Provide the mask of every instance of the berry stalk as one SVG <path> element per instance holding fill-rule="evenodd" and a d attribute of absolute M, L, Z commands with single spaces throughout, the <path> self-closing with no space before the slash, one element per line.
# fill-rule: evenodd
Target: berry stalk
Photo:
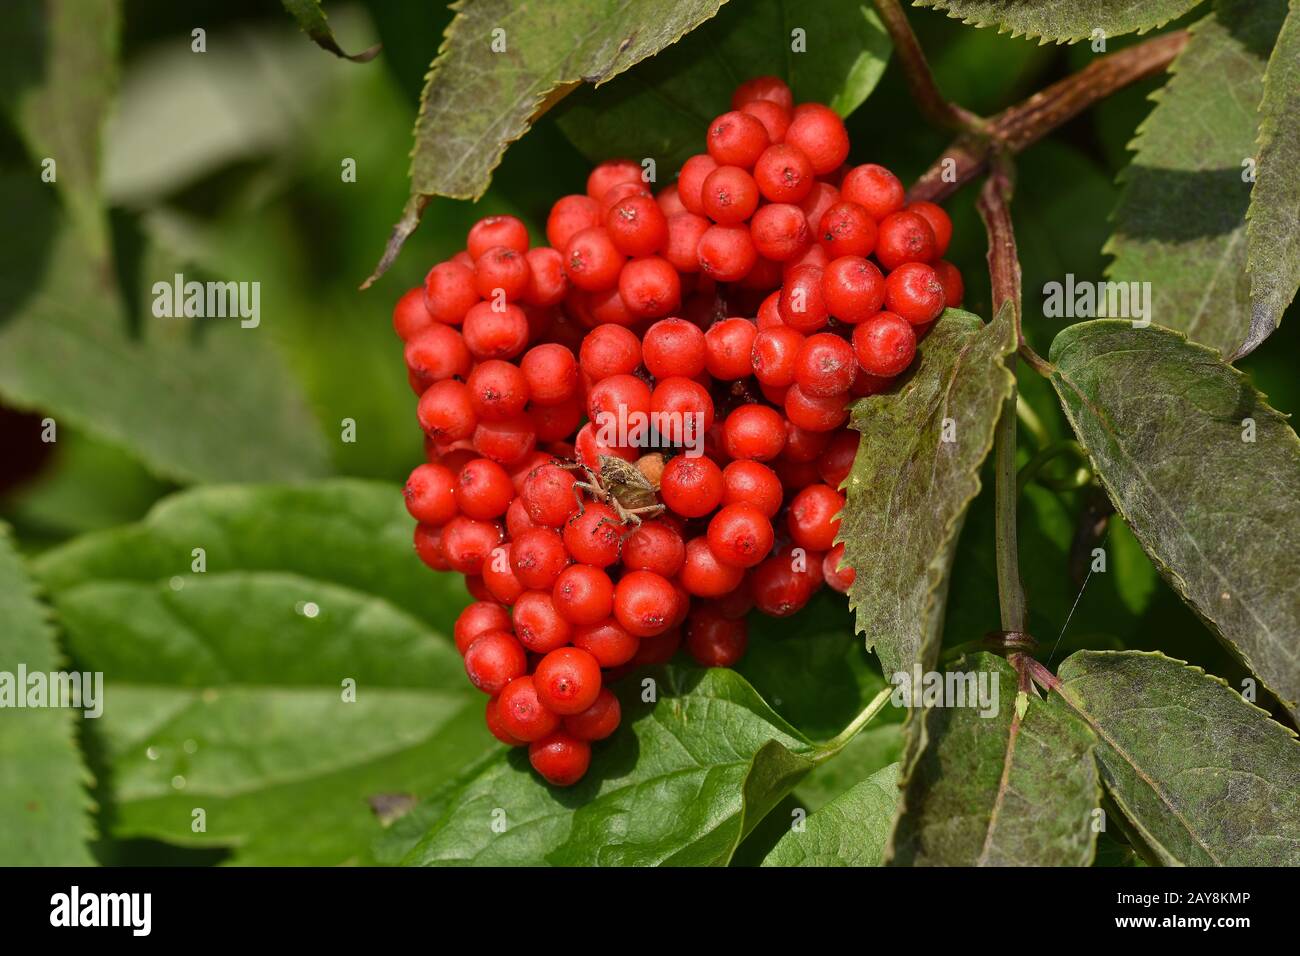
<path fill-rule="evenodd" d="M 935 124 L 952 130 L 975 133 L 983 128 L 984 120 L 945 98 L 938 88 L 923 51 L 898 0 L 874 0 L 875 7 L 889 34 L 912 97 L 928 119 Z"/>

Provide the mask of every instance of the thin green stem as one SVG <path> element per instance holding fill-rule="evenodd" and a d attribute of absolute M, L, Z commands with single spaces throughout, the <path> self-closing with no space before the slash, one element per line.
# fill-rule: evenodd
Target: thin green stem
<path fill-rule="evenodd" d="M 1020 469 L 1017 478 L 1017 491 L 1022 492 L 1029 481 L 1039 477 L 1044 467 L 1052 461 L 1064 455 L 1071 455 L 1082 463 L 1088 462 L 1087 454 L 1079 443 L 1073 440 L 1065 440 L 1043 447 Z M 1081 467 L 1063 479 L 1053 479 L 1045 483 L 1057 490 L 1067 490 L 1080 487 L 1091 479 L 1091 470 L 1085 467 Z M 1081 478 L 1080 473 L 1086 474 L 1086 478 Z"/>
<path fill-rule="evenodd" d="M 1036 448 L 1043 449 L 1051 443 L 1051 436 L 1042 420 L 1022 395 L 1017 395 L 1017 415 L 1021 424 L 1033 439 Z"/>
<path fill-rule="evenodd" d="M 813 757 L 814 762 L 819 763 L 833 756 L 846 745 L 869 723 L 875 718 L 888 702 L 894 691 L 892 684 L 881 690 L 840 734 L 820 746 L 818 754 Z"/>

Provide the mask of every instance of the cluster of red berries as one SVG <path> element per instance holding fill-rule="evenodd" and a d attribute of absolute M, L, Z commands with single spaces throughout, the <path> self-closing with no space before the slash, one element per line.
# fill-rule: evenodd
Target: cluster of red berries
<path fill-rule="evenodd" d="M 402 296 L 393 314 L 426 438 L 427 462 L 414 469 L 404 489 L 420 558 L 432 568 L 462 572 L 475 600 L 455 622 L 455 639 L 472 683 L 490 696 L 485 715 L 490 732 L 508 745 L 528 745 L 533 768 L 555 785 L 574 784 L 588 769 L 591 742 L 608 737 L 620 723 L 619 701 L 606 685 L 628 669 L 669 660 L 682 647 L 703 666 L 731 666 L 746 650 L 748 610 L 784 617 L 800 609 L 824 583 L 844 592 L 854 578 L 834 540 L 859 436 L 846 427 L 849 401 L 881 391 L 911 364 L 919 341 L 943 309 L 962 299 L 961 274 L 942 258 L 953 231 L 947 214 L 929 202 L 906 204 L 900 180 L 880 165 L 845 166 L 850 142 L 841 118 L 821 104 L 794 105 L 787 85 L 764 76 L 743 84 L 707 132 L 707 151 L 685 161 L 674 184 L 652 194 L 641 166 L 629 160 L 606 161 L 590 172 L 586 194 L 565 196 L 553 205 L 545 227 L 549 246 L 532 246 L 525 224 L 510 216 L 489 216 L 471 227 L 465 250 L 432 268 L 423 284 Z M 641 415 L 650 421 L 692 420 L 702 440 L 693 446 L 612 442 L 598 422 Z"/>

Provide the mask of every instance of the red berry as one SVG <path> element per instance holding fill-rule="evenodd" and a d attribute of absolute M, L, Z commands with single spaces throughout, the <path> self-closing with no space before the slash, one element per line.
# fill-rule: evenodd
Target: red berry
<path fill-rule="evenodd" d="M 404 487 L 405 504 L 408 511 L 416 520 L 434 526 L 442 526 L 455 517 L 458 512 L 456 496 L 456 475 L 449 469 L 439 464 L 421 464 L 412 471 Z"/>
<path fill-rule="evenodd" d="M 413 536 L 413 545 L 418 557 L 427 566 L 436 571 L 446 571 L 452 570 L 442 549 L 441 542 L 442 533 L 440 528 L 431 525 L 417 524 Z"/>
<path fill-rule="evenodd" d="M 875 256 L 886 269 L 892 270 L 907 262 L 928 262 L 937 257 L 935 235 L 928 221 L 916 212 L 901 211 L 890 215 L 880 222 Z"/>
<path fill-rule="evenodd" d="M 685 562 L 677 579 L 688 593 L 698 597 L 713 598 L 720 597 L 736 589 L 744 579 L 745 572 L 743 568 L 722 562 L 713 552 L 704 536 L 700 536 L 687 541 Z"/>
<path fill-rule="evenodd" d="M 705 368 L 711 377 L 725 381 L 732 381 L 745 378 L 752 374 L 752 353 L 753 343 L 758 331 L 754 322 L 743 318 L 728 318 L 711 326 L 705 334 Z"/>
<path fill-rule="evenodd" d="M 586 186 L 588 196 L 598 201 L 612 188 L 618 184 L 627 182 L 643 184 L 641 166 L 629 159 L 614 159 L 603 162 L 595 167 L 589 175 Z"/>
<path fill-rule="evenodd" d="M 486 458 L 477 458 L 467 463 L 457 476 L 455 487 L 455 499 L 460 512 L 473 519 L 484 520 L 496 518 L 504 514 L 515 494 L 515 490 L 509 475 L 498 463 Z"/>
<path fill-rule="evenodd" d="M 941 207 L 934 203 L 926 201 L 917 201 L 906 205 L 905 211 L 914 213 L 924 218 L 931 227 L 935 240 L 935 258 L 942 257 L 947 251 L 952 235 L 953 228 L 951 220 L 948 215 Z"/>
<path fill-rule="evenodd" d="M 642 195 L 634 195 L 623 198 L 612 207 L 605 218 L 605 226 L 615 246 L 625 255 L 635 257 L 651 256 L 659 251 L 668 239 L 667 220 L 654 198 Z"/>
<path fill-rule="evenodd" d="M 733 110 L 718 117 L 710 124 L 707 136 L 707 147 L 709 155 L 720 165 L 752 169 L 759 156 L 770 143 L 766 128 L 757 118 L 749 114 Z"/>
<path fill-rule="evenodd" d="M 576 627 L 573 632 L 572 641 L 573 645 L 590 653 L 603 668 L 617 667 L 630 661 L 636 654 L 641 640 L 626 630 L 611 617 L 603 621 L 590 625 Z"/>
<path fill-rule="evenodd" d="M 529 745 L 529 757 L 531 765 L 550 784 L 563 787 L 575 784 L 585 775 L 590 764 L 590 745 L 585 741 L 577 739 L 562 731 L 558 731 Z"/>
<path fill-rule="evenodd" d="M 522 412 L 529 399 L 529 391 L 527 381 L 519 366 L 505 361 L 493 359 L 481 363 L 474 368 L 467 381 L 475 414 L 479 420 L 502 421 L 516 417 Z"/>
<path fill-rule="evenodd" d="M 845 547 L 843 543 L 839 543 L 827 552 L 823 560 L 823 576 L 828 586 L 841 593 L 847 593 L 855 579 L 856 575 L 855 570 L 847 565 L 843 564 Z"/>
<path fill-rule="evenodd" d="M 912 325 L 900 316 L 890 312 L 882 312 L 855 327 L 853 337 L 853 347 L 858 363 L 864 371 L 871 375 L 886 377 L 898 375 L 910 365 L 915 355 L 916 347 L 916 336 Z"/>
<path fill-rule="evenodd" d="M 697 254 L 701 271 L 720 282 L 735 282 L 744 278 L 754 266 L 758 257 L 749 229 L 742 225 L 730 225 L 715 224 L 707 229 L 700 239 Z"/>
<path fill-rule="evenodd" d="M 804 341 L 804 335 L 792 327 L 783 324 L 765 329 L 756 335 L 752 349 L 752 365 L 755 377 L 763 384 L 779 388 L 793 384 L 797 371 L 797 357 Z"/>
<path fill-rule="evenodd" d="M 711 172 L 704 181 L 701 192 L 701 201 L 705 214 L 715 222 L 726 225 L 734 225 L 744 222 L 754 213 L 759 201 L 758 187 L 750 173 L 740 167 L 731 165 L 721 165 Z"/>
<path fill-rule="evenodd" d="M 729 463 L 723 471 L 724 491 L 721 503 L 725 506 L 736 504 L 750 504 L 770 520 L 776 515 L 782 503 L 783 491 L 779 478 L 771 468 L 759 462 L 751 460 L 736 460 Z"/>
<path fill-rule="evenodd" d="M 555 248 L 547 247 L 536 247 L 528 250 L 525 256 L 529 270 L 529 282 L 522 296 L 523 303 L 538 307 L 549 307 L 559 305 L 565 298 L 568 291 L 568 281 L 564 271 L 562 253 Z"/>
<path fill-rule="evenodd" d="M 934 269 L 925 264 L 912 262 L 901 265 L 887 276 L 885 284 L 885 303 L 888 310 L 898 314 L 914 325 L 922 325 L 938 317 L 945 305 L 945 289 Z"/>
<path fill-rule="evenodd" d="M 510 560 L 512 545 L 508 542 L 499 545 L 492 550 L 482 565 L 481 574 L 483 585 L 492 599 L 504 605 L 512 605 L 525 590 L 524 586 L 514 574 Z"/>
<path fill-rule="evenodd" d="M 544 464 L 532 470 L 525 478 L 521 497 L 529 518 L 536 524 L 559 529 L 579 507 L 574 488 L 576 479 L 572 472 L 553 464 Z"/>
<path fill-rule="evenodd" d="M 533 676 L 539 698 L 544 706 L 555 713 L 565 715 L 581 713 L 594 703 L 601 689 L 600 665 L 590 653 L 575 647 L 561 647 L 546 654 L 538 664 Z"/>
<path fill-rule="evenodd" d="M 485 708 L 485 722 L 491 734 L 502 743 L 512 747 L 523 746 L 525 742 L 514 737 L 506 731 L 500 720 L 497 703 L 497 698 L 489 698 Z"/>
<path fill-rule="evenodd" d="M 619 624 L 630 633 L 641 638 L 658 635 L 673 625 L 677 610 L 678 598 L 676 590 L 668 579 L 651 571 L 635 570 L 626 573 L 619 582 L 614 595 L 614 615 Z"/>
<path fill-rule="evenodd" d="M 691 612 L 686 623 L 686 650 L 701 665 L 707 667 L 733 667 L 743 656 L 747 646 L 747 628 L 744 619 L 729 619 L 713 608 L 703 607 Z"/>
<path fill-rule="evenodd" d="M 878 223 L 890 214 L 903 208 L 904 200 L 904 188 L 898 177 L 882 166 L 875 164 L 865 164 L 853 168 L 846 173 L 840 185 L 841 194 L 845 200 L 860 204 Z"/>
<path fill-rule="evenodd" d="M 629 313 L 637 319 L 658 318 L 677 310 L 681 302 L 681 286 L 679 274 L 666 259 L 656 256 L 648 256 L 627 262 L 621 270 L 618 281 L 618 292 Z"/>
<path fill-rule="evenodd" d="M 683 454 L 672 458 L 665 467 L 661 477 L 660 494 L 665 505 L 675 513 L 684 517 L 700 517 L 707 514 L 716 507 L 721 498 L 723 482 L 720 467 L 708 457 L 693 457 Z"/>
<path fill-rule="evenodd" d="M 465 317 L 462 332 L 466 347 L 473 356 L 481 361 L 489 359 L 511 359 L 523 352 L 528 343 L 529 331 L 526 314 L 517 305 L 507 305 L 498 311 L 490 302 L 481 302 L 470 309 Z"/>
<path fill-rule="evenodd" d="M 841 200 L 828 208 L 821 217 L 817 232 L 817 241 L 826 249 L 827 255 L 833 259 L 843 256 L 867 256 L 875 249 L 878 241 L 876 223 L 864 207 L 854 203 Z"/>
<path fill-rule="evenodd" d="M 571 625 L 558 611 L 549 591 L 532 590 L 521 593 L 512 609 L 512 621 L 518 641 L 527 649 L 535 653 L 549 653 L 568 644 L 571 636 Z"/>
<path fill-rule="evenodd" d="M 820 104 L 803 104 L 796 110 L 786 133 L 785 142 L 803 151 L 808 157 L 816 174 L 820 176 L 830 174 L 843 164 L 848 155 L 850 145 L 847 131 L 841 118 L 830 108 Z"/>
<path fill-rule="evenodd" d="M 633 416 L 649 415 L 651 403 L 650 387 L 641 379 L 633 375 L 616 375 L 601 380 L 588 391 L 587 410 L 589 419 L 599 428 L 615 425 L 620 422 L 631 421 Z"/>
<path fill-rule="evenodd" d="M 682 444 L 689 444 L 705 434 L 712 425 L 714 418 L 714 405 L 708 390 L 692 379 L 676 376 L 661 379 L 652 392 L 650 410 L 653 422 L 669 423 L 669 428 L 681 428 L 679 433 L 659 431 L 660 440 L 680 440 Z"/>
<path fill-rule="evenodd" d="M 755 608 L 766 615 L 778 617 L 790 616 L 805 606 L 817 589 L 817 576 L 806 570 L 795 570 L 796 566 L 816 559 L 807 555 L 795 555 L 790 548 L 786 548 L 764 561 L 751 572 L 750 583 Z"/>
<path fill-rule="evenodd" d="M 623 567 L 628 570 L 642 570 L 651 571 L 667 578 L 675 576 L 685 560 L 685 544 L 680 533 L 665 520 L 645 521 L 629 535 L 623 545 L 622 560 Z"/>
<path fill-rule="evenodd" d="M 609 576 L 603 570 L 588 565 L 577 564 L 568 566 L 557 578 L 552 591 L 552 601 L 559 614 L 573 625 L 591 625 L 608 618 L 612 610 L 614 597 L 614 586 Z"/>
<path fill-rule="evenodd" d="M 805 394 L 821 397 L 843 395 L 848 392 L 857 371 L 853 347 L 841 337 L 830 333 L 818 333 L 806 339 L 797 356 L 796 382 Z"/>
<path fill-rule="evenodd" d="M 633 373 L 642 362 L 641 342 L 637 335 L 628 329 L 614 325 L 602 325 L 592 330 L 583 340 L 579 354 L 579 363 L 582 371 L 594 383 L 615 375 Z"/>
<path fill-rule="evenodd" d="M 467 238 L 467 252 L 476 262 L 494 247 L 503 247 L 522 254 L 529 249 L 529 238 L 526 226 L 518 218 L 508 215 L 497 215 L 482 218 L 470 228 Z"/>
<path fill-rule="evenodd" d="M 757 252 L 766 259 L 783 262 L 798 256 L 810 243 L 811 237 L 804 214 L 798 206 L 785 203 L 774 203 L 762 207 L 754 215 L 751 225 L 751 234 Z"/>
<path fill-rule="evenodd" d="M 441 324 L 434 324 L 413 336 L 405 345 L 404 356 L 407 367 L 418 381 L 420 393 L 435 382 L 454 377 L 465 378 L 470 372 L 472 360 L 462 335 L 453 327 Z"/>
<path fill-rule="evenodd" d="M 735 408 L 724 423 L 724 442 L 727 455 L 732 458 L 766 461 L 776 458 L 783 448 L 786 436 L 785 425 L 779 412 L 765 405 L 747 404 Z"/>
<path fill-rule="evenodd" d="M 497 721 L 506 733 L 518 740 L 528 742 L 535 741 L 552 733 L 559 727 L 560 718 L 545 707 L 538 696 L 533 677 L 521 676 L 510 682 L 497 696 Z"/>
<path fill-rule="evenodd" d="M 795 544 L 810 551 L 824 552 L 831 548 L 839 528 L 839 514 L 844 506 L 843 496 L 828 485 L 812 485 L 801 490 L 791 502 L 788 511 L 788 527 Z"/>
<path fill-rule="evenodd" d="M 771 143 L 780 143 L 784 138 L 791 118 L 790 111 L 769 100 L 757 100 L 741 106 L 741 112 L 754 116 L 763 124 Z"/>
<path fill-rule="evenodd" d="M 599 203 L 592 197 L 584 195 L 568 195 L 560 199 L 553 205 L 548 217 L 546 227 L 547 240 L 550 246 L 562 251 L 573 236 L 587 228 L 600 225 L 602 221 Z"/>
<path fill-rule="evenodd" d="M 676 376 L 693 378 L 705 370 L 707 351 L 705 334 L 694 324 L 679 318 L 669 318 L 657 322 L 646 331 L 641 343 L 642 359 L 648 371 L 657 378 Z"/>
<path fill-rule="evenodd" d="M 823 301 L 830 314 L 847 323 L 860 323 L 878 312 L 883 304 L 885 293 L 885 279 L 875 264 L 860 256 L 844 256 L 831 261 L 823 272 L 822 283 Z"/>
<path fill-rule="evenodd" d="M 525 414 L 502 422 L 481 422 L 476 426 L 473 437 L 474 448 L 483 455 L 507 467 L 513 467 L 532 454 L 536 446 L 536 430 L 531 418 Z"/>
<path fill-rule="evenodd" d="M 782 322 L 799 332 L 808 333 L 818 331 L 826 325 L 829 315 L 822 294 L 822 282 L 823 270 L 812 265 L 804 265 L 796 268 L 787 274 L 778 305 Z"/>
<path fill-rule="evenodd" d="M 940 260 L 934 264 L 934 268 L 944 288 L 946 307 L 953 308 L 960 306 L 964 295 L 964 284 L 960 271 L 951 263 L 945 260 Z"/>
<path fill-rule="evenodd" d="M 563 529 L 563 538 L 565 546 L 575 561 L 603 568 L 612 565 L 619 557 L 622 528 L 613 509 L 603 503 L 587 501 L 581 514 L 570 519 Z"/>
<path fill-rule="evenodd" d="M 404 342 L 424 330 L 433 326 L 436 321 L 425 306 L 424 289 L 421 285 L 409 290 L 400 297 L 393 311 L 393 329 Z"/>
<path fill-rule="evenodd" d="M 754 169 L 754 179 L 762 196 L 773 203 L 800 204 L 812 193 L 816 181 L 811 162 L 801 150 L 788 144 L 777 144 L 768 147 L 759 158 Z"/>
<path fill-rule="evenodd" d="M 512 680 L 525 675 L 527 660 L 523 647 L 511 634 L 503 630 L 484 632 L 470 644 L 464 655 L 466 673 L 474 686 L 485 693 L 496 697 Z"/>
<path fill-rule="evenodd" d="M 733 93 L 731 101 L 732 110 L 741 110 L 746 104 L 759 100 L 766 100 L 776 103 L 788 114 L 793 110 L 793 97 L 789 86 L 777 76 L 766 75 L 753 78 L 740 84 Z"/>
<path fill-rule="evenodd" d="M 774 542 L 773 528 L 770 521 L 764 513 L 752 505 L 744 503 L 725 505 L 714 516 L 708 525 L 707 538 L 710 550 L 723 563 L 745 568 L 755 566 L 769 554 Z"/>
<path fill-rule="evenodd" d="M 663 252 L 664 257 L 679 273 L 695 273 L 700 271 L 700 263 L 698 253 L 699 243 L 711 224 L 705 216 L 684 211 L 669 217 L 667 227 L 668 235 Z"/>
<path fill-rule="evenodd" d="M 708 154 L 699 154 L 686 160 L 679 171 L 677 184 L 679 199 L 688 211 L 697 215 L 705 215 L 701 196 L 704 180 L 720 164 Z"/>
<path fill-rule="evenodd" d="M 668 217 L 688 211 L 680 198 L 677 185 L 673 183 L 656 193 L 655 199 L 664 215 Z"/>
<path fill-rule="evenodd" d="M 555 405 L 570 401 L 578 392 L 580 383 L 578 364 L 572 352 L 565 346 L 549 343 L 535 346 L 527 351 L 521 359 L 519 368 L 528 398 L 535 404 Z"/>
<path fill-rule="evenodd" d="M 857 431 L 846 430 L 835 435 L 817 460 L 816 464 L 819 476 L 823 482 L 833 488 L 839 489 L 848 477 L 856 457 L 860 441 L 860 435 Z"/>
<path fill-rule="evenodd" d="M 847 395 L 840 395 L 823 397 L 807 394 L 797 383 L 790 386 L 785 395 L 784 410 L 787 418 L 797 426 L 810 431 L 821 432 L 831 431 L 843 424 L 848 418 Z"/>
<path fill-rule="evenodd" d="M 531 271 L 524 253 L 502 246 L 496 246 L 484 252 L 475 262 L 475 289 L 481 297 L 490 301 L 499 295 L 506 301 L 514 302 L 521 300 L 530 285 Z"/>
<path fill-rule="evenodd" d="M 493 549 L 501 542 L 501 527 L 494 522 L 482 521 L 463 516 L 456 516 L 442 528 L 441 547 L 448 564 L 455 570 L 463 574 L 477 575 Z"/>
<path fill-rule="evenodd" d="M 614 288 L 625 259 L 614 243 L 607 229 L 599 226 L 585 229 L 572 236 L 564 249 L 565 272 L 570 282 L 577 288 L 588 291 L 602 291 Z"/>
<path fill-rule="evenodd" d="M 457 262 L 445 262 L 434 266 L 426 276 L 424 288 L 426 310 L 434 320 L 451 325 L 459 325 L 470 308 L 481 300 L 475 289 L 473 270 L 465 265 Z"/>
<path fill-rule="evenodd" d="M 606 688 L 602 688 L 595 702 L 581 713 L 569 715 L 563 718 L 564 730 L 573 737 L 579 740 L 590 741 L 605 739 L 617 729 L 621 718 L 620 704 L 616 696 Z"/>
<path fill-rule="evenodd" d="M 453 629 L 453 635 L 458 650 L 463 656 L 473 640 L 485 633 L 492 630 L 510 631 L 511 625 L 509 613 L 500 604 L 479 601 L 468 605 L 458 616 Z"/>

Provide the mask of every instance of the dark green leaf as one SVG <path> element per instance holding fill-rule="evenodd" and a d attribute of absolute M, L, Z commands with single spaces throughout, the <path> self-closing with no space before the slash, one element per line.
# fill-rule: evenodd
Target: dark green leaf
<path fill-rule="evenodd" d="M 559 127 L 593 163 L 616 156 L 656 159 L 659 180 L 669 183 L 679 165 L 692 154 L 703 151 L 708 123 L 730 108 L 732 91 L 743 81 L 762 74 L 779 75 L 791 85 L 797 101 L 825 102 L 845 117 L 863 103 L 883 73 L 890 51 L 888 36 L 875 13 L 859 2 L 831 0 L 795 7 L 778 0 L 753 0 L 724 7 L 715 19 L 605 87 L 579 91 L 559 110 Z M 806 52 L 792 52 L 792 29 L 803 29 Z"/>
<path fill-rule="evenodd" d="M 860 448 L 846 485 L 847 502 L 839 536 L 846 546 L 846 562 L 858 572 L 849 597 L 857 612 L 857 625 L 881 659 L 885 675 L 908 671 L 937 645 L 938 629 L 930 603 L 946 582 L 948 566 L 965 510 L 980 489 L 979 468 L 992 445 L 995 423 L 1014 380 L 1002 361 L 1015 345 L 1008 306 L 987 327 L 970 314 L 948 309 L 922 344 L 916 368 L 891 392 L 862 399 L 854 407 L 850 424 L 863 435 Z M 925 641 L 931 631 L 937 640 Z"/>
<path fill-rule="evenodd" d="M 433 195 L 475 200 L 483 194 L 507 147 L 526 133 L 531 124 L 581 83 L 601 84 L 671 44 L 716 14 L 724 0 L 682 0 L 666 7 L 655 0 L 570 0 L 562 5 L 517 3 L 509 0 L 460 0 L 427 78 L 416 125 L 411 170 L 411 197 L 369 284 L 389 267 Z"/>
<path fill-rule="evenodd" d="M 1137 133 L 1133 163 L 1123 174 L 1124 192 L 1114 215 L 1115 231 L 1103 250 L 1114 257 L 1106 276 L 1114 282 L 1150 283 L 1150 319 L 1232 356 L 1251 331 L 1250 277 L 1246 271 L 1248 245 L 1246 215 L 1252 189 L 1247 165 L 1255 155 L 1265 65 L 1286 11 L 1286 0 L 1219 0 L 1211 13 L 1192 26 L 1192 38 L 1172 66 L 1172 78 L 1155 96 L 1157 105 Z"/>
<path fill-rule="evenodd" d="M 142 524 L 90 536 L 44 555 L 39 570 L 66 627 L 70 649 L 79 666 L 104 672 L 107 691 L 104 718 L 96 724 L 110 763 L 111 833 L 117 837 L 148 837 L 186 846 L 233 846 L 234 862 L 248 864 L 330 864 L 366 861 L 381 827 L 368 800 L 381 794 L 431 795 L 494 745 L 482 723 L 483 699 L 465 681 L 462 662 L 451 642 L 411 612 L 446 623 L 459 603 L 442 576 L 433 576 L 410 554 L 410 524 L 395 486 L 342 481 L 296 488 L 210 488 L 177 496 L 157 507 Z M 206 571 L 192 572 L 193 548 L 205 548 Z M 203 829 L 196 829 L 195 810 L 203 810 Z"/>
<path fill-rule="evenodd" d="M 819 749 L 786 723 L 734 671 L 670 668 L 649 673 L 657 690 L 657 702 L 643 703 L 641 677 L 630 678 L 618 689 L 625 716 L 619 733 L 596 747 L 590 771 L 579 784 L 565 791 L 549 787 L 530 770 L 525 752 L 517 750 L 501 757 L 465 786 L 407 860 L 416 864 L 725 865 L 743 837 L 813 766 L 837 752 L 843 741 Z"/>
<path fill-rule="evenodd" d="M 77 749 L 74 711 L 52 707 L 16 709 L 11 699 L 0 711 L 0 808 L 0 866 L 40 866 L 89 865 L 93 862 L 86 846 L 92 831 L 89 816 L 90 802 L 86 788 L 91 781 Z M 41 606 L 6 526 L 0 524 L 0 670 L 8 681 L 17 681 L 20 665 L 30 675 L 66 670 L 46 609 Z M 26 685 L 10 688 L 24 694 Z"/>
<path fill-rule="evenodd" d="M 894 763 L 878 771 L 826 805 L 808 816 L 801 831 L 790 829 L 763 862 L 763 866 L 876 866 L 881 864 L 898 800 L 898 764 Z"/>
<path fill-rule="evenodd" d="M 1029 695 L 1023 719 L 1017 714 L 1017 674 L 1003 659 L 982 652 L 954 663 L 950 672 L 990 681 L 996 676 L 996 715 L 972 706 L 969 695 L 961 707 L 951 701 L 923 710 L 929 742 L 905 780 L 899 818 L 891 841 L 890 862 L 894 865 L 1065 865 L 1082 866 L 1092 862 L 1100 787 L 1092 753 L 1095 741 L 1087 726 L 1058 702 Z"/>
<path fill-rule="evenodd" d="M 340 57 L 357 62 L 367 62 L 379 53 L 381 47 L 377 44 L 357 54 L 348 54 L 343 51 L 336 40 L 318 0 L 282 0 L 284 7 L 295 19 L 304 32 L 320 47 Z"/>
<path fill-rule="evenodd" d="M 1260 115 L 1258 169 L 1249 210 L 1247 269 L 1250 273 L 1253 303 L 1250 335 L 1240 351 L 1249 352 L 1277 327 L 1300 282 L 1300 182 L 1295 173 L 1300 164 L 1300 59 L 1300 9 L 1293 3 L 1272 51 L 1264 78 Z"/>
<path fill-rule="evenodd" d="M 1158 653 L 1081 651 L 1068 658 L 1060 668 L 1062 698 L 1090 724 L 1099 739 L 1096 754 L 1107 790 L 1150 849 L 1167 865 L 1295 866 L 1300 864 L 1300 746 L 1293 732 L 1276 723 L 1217 678 Z"/>
<path fill-rule="evenodd" d="M 1127 0 L 913 0 L 915 6 L 932 8 L 946 12 L 948 16 L 979 27 L 995 26 L 998 31 L 1059 42 L 1072 42 L 1094 36 L 1094 31 L 1100 30 L 1105 38 L 1132 32 L 1145 32 L 1179 17 L 1197 5 L 1202 0 L 1144 0 L 1140 4 Z"/>
<path fill-rule="evenodd" d="M 1300 442 L 1285 420 L 1243 376 L 1208 349 L 1188 342 L 1179 334 L 1155 327 L 1135 330 L 1127 321 L 1103 320 L 1070 326 L 1057 337 L 1051 349 L 1052 379 L 1067 414 L 1118 511 L 1167 580 L 1233 651 L 1292 709 L 1300 698 L 1300 659 L 1296 654 L 1295 635 L 1300 632 L 1300 610 L 1292 568 L 1300 540 Z"/>

